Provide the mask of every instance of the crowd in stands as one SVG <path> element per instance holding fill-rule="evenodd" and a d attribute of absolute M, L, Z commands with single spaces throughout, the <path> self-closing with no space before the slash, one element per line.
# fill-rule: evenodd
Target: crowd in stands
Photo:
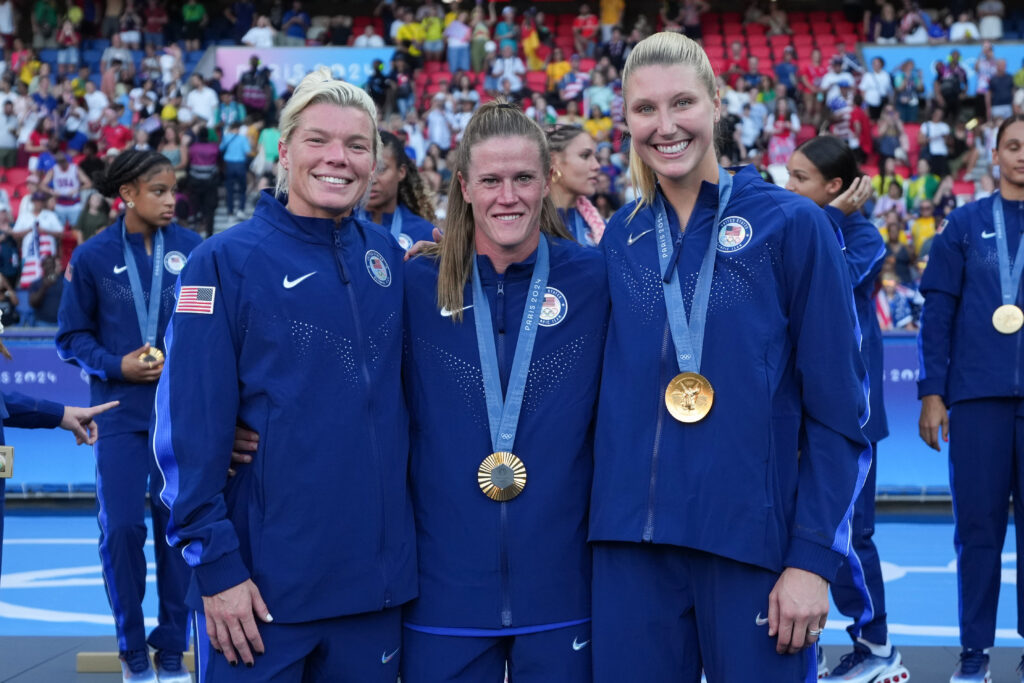
<path fill-rule="evenodd" d="M 442 223 L 450 174 L 447 161 L 477 105 L 499 95 L 516 104 L 541 125 L 580 125 L 596 140 L 601 171 L 594 205 L 605 219 L 632 198 L 620 72 L 633 44 L 657 30 L 676 30 L 702 42 L 717 75 L 723 110 L 718 145 L 724 165 L 754 164 L 769 178 L 784 185 L 786 161 L 800 142 L 823 132 L 841 137 L 858 154 L 876 192 L 867 209 L 888 242 L 889 256 L 878 286 L 877 309 L 884 330 L 914 330 L 921 303 L 917 288 L 931 241 L 952 208 L 996 189 L 991 155 L 997 123 L 1012 112 L 1024 112 L 1024 64 L 1008 64 L 1000 46 L 1024 36 L 1024 10 L 1008 8 L 1002 0 L 954 1 L 926 10 L 910 0 L 878 1 L 866 11 L 788 11 L 779 3 L 750 0 L 744 12 L 714 12 L 707 0 L 666 1 L 655 16 L 627 9 L 624 0 L 603 0 L 570 13 L 547 14 L 539 7 L 492 3 L 380 2 L 368 16 L 311 16 L 300 2 L 237 0 L 216 11 L 198 1 L 114 0 L 103 5 L 36 0 L 24 17 L 10 0 L 0 0 L 0 38 L 4 47 L 0 88 L 0 305 L 3 324 L 52 324 L 71 249 L 110 223 L 120 209 L 120 199 L 99 197 L 91 186 L 110 160 L 125 148 L 158 149 L 171 159 L 179 179 L 178 220 L 206 235 L 213 234 L 215 214 L 222 201 L 231 216 L 244 219 L 259 189 L 274 186 L 279 135 L 275 118 L 297 80 L 277 91 L 270 66 L 255 56 L 234 87 L 226 88 L 219 68 L 205 75 L 195 70 L 206 48 L 225 44 L 254 47 L 317 45 L 396 48 L 390 63 L 375 62 L 364 86 L 378 105 L 382 129 L 398 134 L 432 194 Z M 948 45 L 947 60 L 863 63 L 858 46 L 865 44 Z M 960 59 L 965 43 L 982 46 L 978 59 Z"/>

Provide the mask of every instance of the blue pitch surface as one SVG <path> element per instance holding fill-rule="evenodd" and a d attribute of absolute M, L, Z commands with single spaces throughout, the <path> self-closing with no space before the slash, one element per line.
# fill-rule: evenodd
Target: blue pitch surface
<path fill-rule="evenodd" d="M 101 578 L 96 546 L 98 533 L 95 519 L 82 515 L 63 516 L 17 515 L 7 516 L 3 558 L 3 574 L 0 578 L 0 636 L 17 635 L 44 636 L 55 635 L 98 636 L 115 634 Z M 884 521 L 877 526 L 876 539 L 884 563 L 890 628 L 893 642 L 901 645 L 958 646 L 955 556 L 952 544 L 952 524 L 947 521 L 922 522 Z M 1013 529 L 1011 525 L 1004 548 L 1003 582 L 1000 596 L 996 646 L 1020 647 L 1022 641 L 1016 633 L 1016 555 L 1012 547 Z M 826 645 L 848 643 L 844 628 L 847 623 L 834 607 L 823 640 Z M 145 551 L 151 566 L 144 609 L 149 623 L 155 623 L 156 608 L 152 540 Z"/>

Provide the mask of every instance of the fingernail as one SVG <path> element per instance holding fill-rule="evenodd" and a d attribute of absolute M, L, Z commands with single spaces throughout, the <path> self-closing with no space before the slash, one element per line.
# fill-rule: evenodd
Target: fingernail
<path fill-rule="evenodd" d="M 237 661 L 234 661 L 230 662 L 232 667 L 237 667 L 238 663 Z"/>
<path fill-rule="evenodd" d="M 250 669 L 254 667 L 254 663 L 250 662 L 247 662 L 246 664 L 247 668 L 251 668 Z"/>
<path fill-rule="evenodd" d="M 273 618 L 269 612 L 268 612 L 265 617 L 265 621 L 268 622 L 272 622 L 273 620 Z"/>

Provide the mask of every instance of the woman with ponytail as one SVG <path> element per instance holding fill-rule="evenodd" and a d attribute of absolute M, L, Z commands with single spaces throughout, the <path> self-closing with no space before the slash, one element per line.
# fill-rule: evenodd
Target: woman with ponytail
<path fill-rule="evenodd" d="M 592 137 L 582 129 L 574 126 L 558 125 L 548 129 L 547 136 L 551 157 L 552 171 L 551 198 L 566 228 L 580 244 L 596 247 L 604 233 L 605 222 L 588 198 L 596 192 L 600 165 L 596 155 L 596 145 Z"/>
<path fill-rule="evenodd" d="M 157 382 L 164 368 L 164 334 L 174 306 L 177 277 L 201 237 L 173 222 L 177 181 L 171 160 L 156 151 L 123 151 L 95 186 L 104 197 L 119 197 L 127 208 L 116 222 L 76 249 L 66 273 L 66 283 L 58 318 L 57 348 L 62 359 L 79 365 L 89 375 L 92 405 L 119 400 L 121 408 L 96 417 L 100 437 L 95 447 L 101 568 L 115 621 L 124 680 L 141 681 L 186 683 L 192 679 L 181 662 L 187 643 L 189 616 L 184 601 L 189 571 L 180 553 L 163 541 L 168 521 L 168 510 L 157 502 L 162 480 L 147 439 Z M 147 571 L 143 548 L 146 540 L 145 513 L 147 490 L 152 502 L 160 621 L 147 640 L 142 608 Z M 149 647 L 157 649 L 156 673 L 151 669 Z"/>
<path fill-rule="evenodd" d="M 608 304 L 604 259 L 598 250 L 583 248 L 570 238 L 548 197 L 550 172 L 547 142 L 541 128 L 516 107 L 492 101 L 481 106 L 468 123 L 454 163 L 444 240 L 405 264 L 405 357 L 403 375 L 411 422 L 410 484 L 417 527 L 419 598 L 406 610 L 401 678 L 404 683 L 502 683 L 507 675 L 518 683 L 590 683 L 590 561 L 586 521 L 593 464 L 591 441 Z"/>

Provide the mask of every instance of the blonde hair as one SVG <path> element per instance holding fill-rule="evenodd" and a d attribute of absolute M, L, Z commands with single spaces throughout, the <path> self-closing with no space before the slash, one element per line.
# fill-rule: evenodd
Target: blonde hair
<path fill-rule="evenodd" d="M 377 111 L 374 103 L 366 91 L 351 84 L 334 78 L 329 68 L 321 66 L 304 77 L 281 112 L 279 123 L 280 139 L 287 145 L 298 124 L 300 115 L 310 106 L 323 103 L 335 105 L 339 107 L 351 107 L 363 111 L 368 117 L 372 131 L 372 147 L 375 163 L 380 161 L 381 140 L 377 126 Z M 277 179 L 275 193 L 280 196 L 288 192 L 289 174 L 282 164 L 278 164 Z"/>
<path fill-rule="evenodd" d="M 438 307 L 453 311 L 452 318 L 461 322 L 462 315 L 464 287 L 470 276 L 475 252 L 475 223 L 472 205 L 464 200 L 458 176 L 465 177 L 468 172 L 474 147 L 492 138 L 526 137 L 536 144 L 542 166 L 542 177 L 546 182 L 550 174 L 550 157 L 546 136 L 537 123 L 528 118 L 519 108 L 498 99 L 480 106 L 468 123 L 456 152 L 448 198 L 445 235 L 441 243 L 426 249 L 423 253 L 440 258 L 437 294 Z M 562 223 L 550 198 L 544 197 L 540 216 L 541 232 L 566 239 L 573 239 Z"/>
<path fill-rule="evenodd" d="M 671 32 L 660 32 L 641 40 L 631 51 L 622 71 L 622 92 L 628 113 L 628 85 L 632 74 L 635 70 L 649 66 L 674 66 L 679 65 L 692 67 L 701 83 L 706 89 L 712 100 L 716 97 L 717 91 L 714 71 L 706 54 L 698 43 L 683 35 Z M 636 145 L 631 145 L 629 162 L 630 176 L 638 198 L 637 204 L 630 215 L 630 220 L 644 207 L 653 203 L 656 192 L 657 179 L 653 170 L 643 162 L 636 150 Z"/>

